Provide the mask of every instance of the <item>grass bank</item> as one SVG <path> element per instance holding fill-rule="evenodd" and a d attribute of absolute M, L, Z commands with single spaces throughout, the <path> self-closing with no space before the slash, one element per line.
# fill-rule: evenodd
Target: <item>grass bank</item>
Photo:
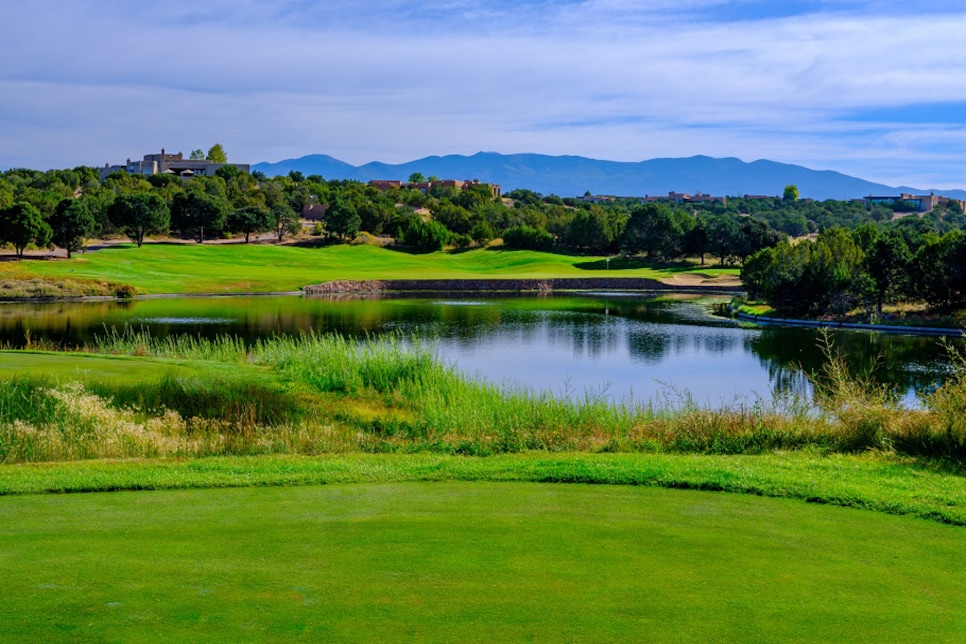
<path fill-rule="evenodd" d="M 210 341 L 177 335 L 160 340 L 144 333 L 126 332 L 107 335 L 88 354 L 7 352 L 0 362 L 0 461 L 7 463 L 107 458 L 192 458 L 281 454 L 422 453 L 479 456 L 520 453 L 634 453 L 756 455 L 796 452 L 827 454 L 879 453 L 890 457 L 927 459 L 962 473 L 966 450 L 966 362 L 954 355 L 957 371 L 942 388 L 926 397 L 923 409 L 908 410 L 875 384 L 854 380 L 840 358 L 830 352 L 825 372 L 813 375 L 817 401 L 786 398 L 705 409 L 684 399 L 671 406 L 654 403 L 615 405 L 589 394 L 578 400 L 556 398 L 550 393 L 510 389 L 467 378 L 438 359 L 431 349 L 394 339 L 360 342 L 329 335 L 262 340 L 250 345 L 230 336 Z"/>
<path fill-rule="evenodd" d="M 632 487 L 454 483 L 374 484 L 70 496 L 0 497 L 0 548 L 4 563 L 0 639 L 15 641 L 252 641 L 792 641 L 953 641 L 966 631 L 963 529 L 910 519 L 748 497 Z"/>
<path fill-rule="evenodd" d="M 368 245 L 309 248 L 290 246 L 232 244 L 207 245 L 151 244 L 138 248 L 130 244 L 121 244 L 78 256 L 71 260 L 11 262 L 0 264 L 0 281 L 33 279 L 57 282 L 68 280 L 128 284 L 142 294 L 161 293 L 225 293 L 294 291 L 309 284 L 333 280 L 413 279 L 466 279 L 600 277 L 604 276 L 667 279 L 679 274 L 720 275 L 737 275 L 737 269 L 722 269 L 686 265 L 663 268 L 634 268 L 607 270 L 603 258 L 523 251 L 493 249 L 414 254 Z"/>
<path fill-rule="evenodd" d="M 926 397 L 922 410 L 904 409 L 884 388 L 854 379 L 839 357 L 830 354 L 826 372 L 812 375 L 818 392 L 818 412 L 811 402 L 794 398 L 763 399 L 712 409 L 700 407 L 685 398 L 672 407 L 656 402 L 616 405 L 587 393 L 582 400 L 560 399 L 547 392 L 516 390 L 466 378 L 427 349 L 392 339 L 358 343 L 334 335 L 273 338 L 248 345 L 230 336 L 208 341 L 179 335 L 160 340 L 145 333 L 127 332 L 110 334 L 91 350 L 106 354 L 156 358 L 151 378 L 118 383 L 97 376 L 98 370 L 121 364 L 83 356 L 69 357 L 61 370 L 35 377 L 16 368 L 23 354 L 10 353 L 13 377 L 0 392 L 0 459 L 7 461 L 61 460 L 64 447 L 85 443 L 84 457 L 203 456 L 228 454 L 366 452 L 428 452 L 480 455 L 526 451 L 655 452 L 750 454 L 806 449 L 845 453 L 879 450 L 961 464 L 966 461 L 966 364 L 961 357 L 954 360 L 958 372 L 942 388 Z M 187 376 L 176 371 L 187 364 L 197 372 Z M 99 453 L 100 445 L 110 445 L 112 451 Z"/>
<path fill-rule="evenodd" d="M 963 534 L 966 524 L 966 480 L 962 463 L 950 449 L 962 435 L 962 377 L 940 391 L 922 412 L 902 411 L 870 385 L 843 379 L 832 358 L 820 388 L 821 414 L 788 400 L 728 409 L 616 407 L 598 400 L 564 401 L 536 392 L 509 391 L 463 378 L 428 350 L 402 341 L 354 342 L 334 336 L 266 340 L 249 346 L 228 336 L 214 341 L 129 333 L 107 336 L 86 353 L 0 352 L 0 558 L 3 564 L 0 640 L 89 641 L 117 640 L 554 641 L 627 640 L 764 641 L 815 640 L 950 641 L 966 630 Z M 928 428 L 932 451 L 918 455 L 898 439 L 911 427 Z"/>
<path fill-rule="evenodd" d="M 573 483 L 601 485 L 623 485 L 728 492 L 871 510 L 888 514 L 907 515 L 960 526 L 966 525 L 966 478 L 957 470 L 880 453 L 832 455 L 806 451 L 759 455 L 527 453 L 472 457 L 431 454 L 333 454 L 318 456 L 281 455 L 176 459 L 135 459 L 16 464 L 0 467 L 0 496 L 115 491 L 197 489 L 260 486 L 296 486 L 358 483 L 483 482 Z"/>

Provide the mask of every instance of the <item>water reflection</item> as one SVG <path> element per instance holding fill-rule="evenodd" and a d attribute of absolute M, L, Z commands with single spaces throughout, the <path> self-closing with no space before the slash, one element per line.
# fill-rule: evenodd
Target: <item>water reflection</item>
<path fill-rule="evenodd" d="M 110 328 L 145 328 L 158 337 L 184 333 L 209 338 L 228 333 L 249 341 L 277 334 L 338 332 L 351 337 L 369 337 L 392 333 L 434 341 L 442 356 L 464 371 L 498 382 L 581 395 L 587 390 L 615 400 L 650 400 L 689 392 L 698 403 L 721 404 L 779 393 L 810 394 L 804 373 L 821 368 L 822 354 L 813 329 L 747 329 L 708 314 L 713 301 L 689 296 L 652 297 L 611 294 L 530 297 L 344 299 L 258 297 L 176 298 L 127 302 L 0 304 L 0 343 L 21 348 L 29 338 L 79 347 Z M 912 399 L 914 393 L 936 387 L 948 365 L 936 339 L 839 331 L 832 337 L 857 375 L 867 371 Z"/>

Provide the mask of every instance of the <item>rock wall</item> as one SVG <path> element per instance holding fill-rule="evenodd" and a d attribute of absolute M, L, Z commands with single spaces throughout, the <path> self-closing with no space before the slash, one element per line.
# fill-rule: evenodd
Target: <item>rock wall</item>
<path fill-rule="evenodd" d="M 302 292 L 311 295 L 346 294 L 373 294 L 397 291 L 412 292 L 519 292 L 523 291 L 548 292 L 559 290 L 638 290 L 645 291 L 664 290 L 710 292 L 730 292 L 738 289 L 709 286 L 685 287 L 666 284 L 657 280 L 648 278 L 557 278 L 553 279 L 458 279 L 436 280 L 369 280 L 365 281 L 337 280 L 306 286 Z"/>

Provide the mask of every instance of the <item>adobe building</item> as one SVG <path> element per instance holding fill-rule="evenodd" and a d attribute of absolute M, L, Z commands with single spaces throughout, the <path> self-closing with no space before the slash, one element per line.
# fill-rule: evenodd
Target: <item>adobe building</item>
<path fill-rule="evenodd" d="M 245 173 L 250 173 L 250 164 L 217 163 L 203 159 L 201 160 L 185 159 L 183 153 L 167 154 L 163 148 L 160 154 L 146 154 L 141 161 L 133 161 L 128 159 L 125 165 L 112 165 L 108 163 L 98 170 L 102 181 L 113 172 L 122 171 L 132 174 L 147 176 L 158 174 L 167 174 L 187 178 L 195 176 L 213 176 L 218 169 L 225 166 L 233 166 Z"/>
<path fill-rule="evenodd" d="M 369 180 L 368 185 L 376 188 L 383 192 L 393 189 L 398 189 L 404 187 L 413 190 L 417 190 L 424 193 L 428 193 L 432 188 L 437 187 L 459 191 L 466 190 L 471 187 L 481 185 L 488 187 L 494 199 L 501 197 L 501 186 L 497 184 L 482 183 L 477 179 L 463 181 L 450 179 L 445 179 L 441 180 L 427 181 L 415 183 L 408 182 L 406 183 L 396 180 Z"/>

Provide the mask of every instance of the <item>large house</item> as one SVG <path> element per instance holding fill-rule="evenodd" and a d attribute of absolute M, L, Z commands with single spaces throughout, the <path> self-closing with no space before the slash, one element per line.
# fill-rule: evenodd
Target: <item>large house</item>
<path fill-rule="evenodd" d="M 727 197 L 719 197 L 701 193 L 692 194 L 670 191 L 667 196 L 660 195 L 656 196 L 646 195 L 644 197 L 634 196 L 592 195 L 587 194 L 576 199 L 582 202 L 599 203 L 619 200 L 624 201 L 636 201 L 642 203 L 675 203 L 679 204 L 698 203 L 727 203 Z"/>
<path fill-rule="evenodd" d="M 938 206 L 947 206 L 951 203 L 956 201 L 963 210 L 966 210 L 966 201 L 957 200 L 946 197 L 933 194 L 927 195 L 915 195 L 903 193 L 898 196 L 869 196 L 864 199 L 866 205 L 882 205 L 891 207 L 896 204 L 906 204 L 913 212 L 923 213 L 927 212 Z"/>
<path fill-rule="evenodd" d="M 124 171 L 130 174 L 146 175 L 165 174 L 188 178 L 195 176 L 212 176 L 220 168 L 226 166 L 233 166 L 246 173 L 250 172 L 250 164 L 218 163 L 207 160 L 184 159 L 183 153 L 167 154 L 163 148 L 160 154 L 146 154 L 141 161 L 134 161 L 128 159 L 125 165 L 115 165 L 107 164 L 99 170 L 102 182 L 109 174 L 118 171 Z"/>
<path fill-rule="evenodd" d="M 407 183 L 397 180 L 370 180 L 367 184 L 384 192 L 392 189 L 407 188 L 427 193 L 434 187 L 448 188 L 455 190 L 465 190 L 473 186 L 480 185 L 488 186 L 493 198 L 499 198 L 501 195 L 501 186 L 498 184 L 481 183 L 478 179 L 464 181 L 448 179 L 441 180 L 427 181 L 416 183 Z"/>

